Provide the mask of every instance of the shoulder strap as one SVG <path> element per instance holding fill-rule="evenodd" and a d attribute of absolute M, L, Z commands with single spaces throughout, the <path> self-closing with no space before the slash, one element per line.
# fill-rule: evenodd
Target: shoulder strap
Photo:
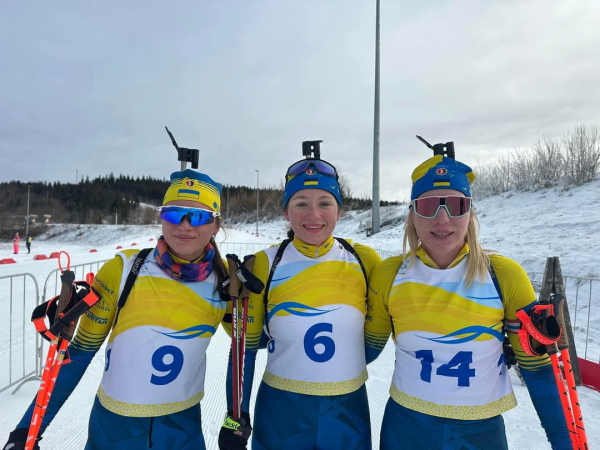
<path fill-rule="evenodd" d="M 139 273 L 139 270 L 142 264 L 150 252 L 154 250 L 154 248 L 145 248 L 140 251 L 137 255 L 132 265 L 130 270 L 122 292 L 121 293 L 118 302 L 117 313 L 115 319 L 113 323 L 113 329 L 116 324 L 121 310 L 125 304 L 133 286 L 136 279 Z"/>
<path fill-rule="evenodd" d="M 356 258 L 363 273 L 366 289 L 365 298 L 368 294 L 368 279 L 366 270 L 363 264 L 361 259 L 358 254 L 354 248 L 349 242 L 342 238 L 334 237 L 334 239 L 338 241 L 344 248 L 346 250 L 350 253 Z"/>
<path fill-rule="evenodd" d="M 489 272 L 496 290 L 501 301 L 504 307 L 504 303 L 502 293 L 500 287 L 495 271 L 491 262 L 490 260 L 489 268 Z"/>
<path fill-rule="evenodd" d="M 285 239 L 280 245 L 274 258 L 265 287 L 263 296 L 264 312 L 264 322 L 267 334 L 270 339 L 270 332 L 268 322 L 268 312 L 267 308 L 268 302 L 268 295 L 270 286 L 275 270 L 281 259 L 286 248 L 292 241 L 291 239 Z"/>

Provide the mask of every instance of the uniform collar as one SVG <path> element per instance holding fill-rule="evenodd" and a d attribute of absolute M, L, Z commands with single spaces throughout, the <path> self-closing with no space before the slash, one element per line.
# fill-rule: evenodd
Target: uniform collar
<path fill-rule="evenodd" d="M 418 247 L 420 248 L 416 252 L 416 256 L 425 264 L 430 267 L 437 269 L 439 269 L 438 266 L 422 247 Z M 460 251 L 456 257 L 448 267 L 449 268 L 455 267 L 457 265 L 468 255 L 469 251 L 469 247 L 466 242 L 463 247 Z"/>
<path fill-rule="evenodd" d="M 308 244 L 300 240 L 294 235 L 293 243 L 294 247 L 303 255 L 311 258 L 315 258 L 320 257 L 326 254 L 333 248 L 333 244 L 334 240 L 331 235 L 324 243 L 319 246 Z"/>

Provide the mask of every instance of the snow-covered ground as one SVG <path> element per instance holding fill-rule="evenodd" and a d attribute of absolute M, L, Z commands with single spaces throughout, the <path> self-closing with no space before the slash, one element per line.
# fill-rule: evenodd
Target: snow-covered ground
<path fill-rule="evenodd" d="M 566 191 L 555 189 L 488 198 L 476 203 L 482 227 L 481 236 L 484 245 L 518 261 L 530 272 L 543 272 L 546 257 L 559 255 L 563 274 L 600 278 L 600 261 L 597 257 L 600 232 L 600 179 L 593 183 Z M 11 243 L 0 243 L 0 259 L 14 257 L 18 264 L 0 265 L 0 311 L 3 317 L 12 314 L 13 319 L 0 322 L 0 334 L 6 338 L 0 346 L 0 386 L 4 386 L 9 377 L 7 367 L 13 365 L 13 379 L 18 376 L 24 366 L 27 373 L 35 367 L 35 333 L 28 319 L 33 306 L 30 294 L 32 284 L 23 277 L 1 279 L 9 274 L 30 273 L 37 281 L 41 295 L 47 276 L 58 267 L 56 260 L 33 261 L 33 255 L 63 250 L 69 252 L 72 265 L 109 259 L 115 254 L 117 244 L 129 249 L 134 242 L 139 247 L 152 246 L 160 231 L 159 226 L 57 226 L 33 242 L 31 255 L 24 254 L 24 244 L 19 255 L 12 255 Z M 104 365 L 104 355 L 99 352 L 78 387 L 47 431 L 41 444 L 43 449 L 82 449 L 86 438 L 89 413 Z M 217 437 L 225 408 L 224 383 L 228 338 L 220 329 L 209 346 L 205 397 L 202 402 L 203 420 L 207 449 L 217 449 Z M 526 390 L 512 372 L 513 385 L 520 405 L 504 415 L 510 447 L 516 449 L 549 449 Z M 254 235 L 256 224 L 231 224 L 218 238 L 222 252 L 251 253 L 284 237 L 286 226 L 284 220 L 259 224 L 259 236 Z M 389 342 L 380 358 L 369 366 L 368 388 L 372 421 L 374 448 L 378 448 L 380 425 L 391 379 L 394 357 L 392 346 Z M 336 235 L 357 240 L 385 252 L 396 253 L 401 251 L 402 225 L 387 227 L 379 234 L 367 238 L 361 228 L 369 213 L 346 213 L 337 226 Z M 36 392 L 39 381 L 27 382 L 13 395 L 13 388 L 0 392 L 0 446 L 17 422 Z M 591 448 L 597 448 L 600 442 L 600 393 L 583 387 L 578 390 Z M 595 283 L 590 303 L 580 300 L 577 308 L 580 315 L 591 311 L 590 327 L 600 328 L 600 285 Z M 384 219 L 402 216 L 407 211 L 405 205 L 384 209 Z M 587 322 L 581 317 L 576 326 L 578 345 L 586 334 Z M 259 382 L 266 360 L 265 352 L 259 352 L 255 383 Z M 53 293 L 57 277 L 51 275 L 48 280 L 47 297 Z M 597 330 L 588 344 L 593 349 L 598 349 L 599 334 Z M 88 266 L 85 270 L 98 270 L 96 266 Z M 17 353 L 8 352 L 11 346 Z"/>

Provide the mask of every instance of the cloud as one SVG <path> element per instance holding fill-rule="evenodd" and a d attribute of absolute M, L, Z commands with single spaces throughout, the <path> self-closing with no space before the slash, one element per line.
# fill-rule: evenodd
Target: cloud
<path fill-rule="evenodd" d="M 180 166 L 163 127 L 167 124 L 182 146 L 200 148 L 201 168 L 223 183 L 255 185 L 255 169 L 261 170 L 261 185 L 280 185 L 286 168 L 300 157 L 302 140 L 324 139 L 322 156 L 338 166 L 349 177 L 353 193 L 371 195 L 374 93 L 374 4 L 357 0 L 309 1 L 301 2 L 178 2 L 175 6 L 157 2 L 97 2 L 66 6 L 21 2 L 6 6 L 0 19 L 0 39 L 11 44 L 0 48 L 3 69 L 0 73 L 0 159 L 4 164 L 0 179 L 75 181 L 75 172 L 92 177 L 109 173 L 165 177 Z M 484 3 L 469 1 L 404 4 L 383 0 L 381 7 L 381 198 L 402 200 L 408 194 L 410 171 L 430 153 L 413 135 L 421 134 L 432 143 L 454 140 L 458 157 L 468 163 L 491 158 L 508 149 L 525 147 L 545 135 L 560 135 L 579 122 L 598 123 L 600 63 L 595 56 L 595 43 L 600 41 L 600 5 L 593 1 L 567 1 L 550 7 L 542 1 Z"/>

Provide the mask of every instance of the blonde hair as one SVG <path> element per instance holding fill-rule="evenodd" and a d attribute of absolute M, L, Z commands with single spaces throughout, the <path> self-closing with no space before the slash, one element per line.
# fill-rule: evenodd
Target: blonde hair
<path fill-rule="evenodd" d="M 478 239 L 479 229 L 479 221 L 473 208 L 470 214 L 468 227 L 465 237 L 465 241 L 469 246 L 469 255 L 467 265 L 467 273 L 466 278 L 467 286 L 471 285 L 477 280 L 483 281 L 490 268 L 490 264 L 487 251 L 483 249 Z M 413 222 L 413 212 L 412 207 L 405 224 L 405 231 L 403 241 L 403 250 L 404 260 L 410 258 L 409 266 L 413 264 L 416 258 L 416 253 L 421 243 Z M 407 245 L 409 251 L 407 254 Z"/>

